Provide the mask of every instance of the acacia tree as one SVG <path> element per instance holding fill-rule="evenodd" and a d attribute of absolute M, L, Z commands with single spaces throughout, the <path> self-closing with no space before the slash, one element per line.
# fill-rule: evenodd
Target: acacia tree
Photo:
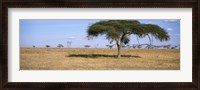
<path fill-rule="evenodd" d="M 33 49 L 34 48 L 37 46 L 33 45 Z"/>
<path fill-rule="evenodd" d="M 92 47 L 89 45 L 84 45 L 85 49 L 86 48 Z"/>
<path fill-rule="evenodd" d="M 51 46 L 49 45 L 44 46 L 48 48 Z"/>
<path fill-rule="evenodd" d="M 135 20 L 107 20 L 105 21 L 100 21 L 95 23 L 90 26 L 89 27 L 87 31 L 88 37 L 90 39 L 94 37 L 98 37 L 100 35 L 105 35 L 107 39 L 111 42 L 115 41 L 115 44 L 116 42 L 118 52 L 117 53 L 117 57 L 120 58 L 121 56 L 120 52 L 123 44 L 127 44 L 130 40 L 130 35 L 133 34 L 137 35 L 139 37 L 144 37 L 150 34 L 161 41 L 167 41 L 169 38 L 169 36 L 167 32 L 162 28 L 157 25 L 151 24 L 141 24 L 139 21 Z"/>
<path fill-rule="evenodd" d="M 58 44 L 57 47 L 60 48 L 65 47 L 61 44 Z"/>

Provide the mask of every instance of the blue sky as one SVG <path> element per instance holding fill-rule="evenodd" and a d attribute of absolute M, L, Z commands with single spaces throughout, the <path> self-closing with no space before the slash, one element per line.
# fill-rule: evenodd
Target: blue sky
<path fill-rule="evenodd" d="M 55 47 L 59 44 L 63 44 L 66 48 L 67 44 L 67 42 L 72 41 L 71 48 L 83 48 L 85 44 L 86 45 L 91 45 L 91 47 L 97 46 L 99 48 L 105 48 L 108 43 L 109 45 L 109 41 L 103 36 L 101 36 L 92 40 L 88 40 L 86 36 L 87 36 L 87 33 L 86 33 L 88 26 L 92 24 L 93 23 L 100 21 L 101 20 L 35 20 L 24 19 L 20 20 L 20 47 L 31 47 L 34 45 L 37 47 L 45 47 L 45 45 L 50 45 L 51 47 Z M 156 45 L 168 45 L 166 44 L 179 45 L 180 43 L 180 20 L 164 20 L 166 19 L 158 20 L 154 20 L 144 19 L 142 20 L 137 20 L 141 23 L 150 24 L 154 24 L 158 25 L 163 28 L 168 32 L 170 36 L 170 40 L 165 42 L 160 42 L 159 40 L 153 39 L 153 44 Z M 131 38 L 130 45 L 134 44 L 138 44 L 137 40 L 135 35 L 131 35 Z M 143 38 L 139 38 L 140 44 L 145 44 L 149 43 L 149 41 L 147 37 Z"/>

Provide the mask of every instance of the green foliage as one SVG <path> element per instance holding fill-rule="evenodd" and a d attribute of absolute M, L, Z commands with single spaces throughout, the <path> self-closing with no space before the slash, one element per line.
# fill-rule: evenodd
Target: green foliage
<path fill-rule="evenodd" d="M 151 24 L 144 24 L 142 25 L 145 32 L 144 33 L 145 37 L 147 34 L 150 34 L 155 37 L 155 38 L 160 40 L 161 41 L 167 41 L 171 38 L 170 37 L 168 34 L 168 32 L 167 32 L 162 28 L 157 25 Z"/>
<path fill-rule="evenodd" d="M 129 33 L 138 33 L 139 30 L 137 29 L 140 25 L 141 24 L 137 21 L 135 20 L 109 20 L 107 21 L 102 21 L 95 23 L 89 27 L 87 31 L 88 35 L 88 36 L 97 37 L 100 35 L 106 35 L 106 38 L 110 40 L 115 40 L 120 38 L 120 36 L 124 33 L 128 34 Z"/>
<path fill-rule="evenodd" d="M 167 32 L 163 29 L 157 25 L 151 24 L 142 24 L 136 20 L 109 20 L 105 21 L 102 21 L 95 23 L 88 28 L 87 33 L 88 33 L 88 37 L 98 37 L 100 35 L 106 35 L 106 37 L 107 39 L 112 41 L 113 40 L 117 40 L 124 34 L 134 34 L 140 37 L 144 37 L 150 34 L 161 41 L 165 41 L 169 40 L 169 36 Z"/>
<path fill-rule="evenodd" d="M 116 42 L 118 49 L 118 57 L 120 57 L 120 50 L 122 46 L 123 43 L 126 44 L 130 41 L 130 35 L 133 34 L 137 35 L 139 37 L 143 37 L 147 36 L 149 37 L 149 33 L 150 34 L 161 41 L 166 41 L 170 38 L 167 32 L 162 28 L 157 25 L 151 24 L 142 24 L 136 20 L 108 20 L 104 21 L 100 21 L 93 24 L 88 28 L 87 33 L 89 38 L 94 37 L 98 37 L 100 35 L 105 35 L 108 40 L 110 40 L 110 44 L 111 43 L 114 41 Z M 151 43 L 151 40 L 149 39 L 150 41 Z"/>

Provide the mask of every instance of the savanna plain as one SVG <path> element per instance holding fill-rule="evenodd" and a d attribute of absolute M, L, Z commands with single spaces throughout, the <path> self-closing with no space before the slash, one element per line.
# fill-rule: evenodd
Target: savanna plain
<path fill-rule="evenodd" d="M 121 58 L 116 58 L 117 50 L 117 49 L 89 48 L 20 48 L 20 70 L 180 70 L 180 50 L 178 49 L 126 49 L 122 49 L 121 52 Z"/>

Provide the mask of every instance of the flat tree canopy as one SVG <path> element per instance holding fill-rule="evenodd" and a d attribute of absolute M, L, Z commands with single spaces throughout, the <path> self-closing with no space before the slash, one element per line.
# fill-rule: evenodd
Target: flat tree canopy
<path fill-rule="evenodd" d="M 157 25 L 151 24 L 141 24 L 139 21 L 135 20 L 106 20 L 104 21 L 100 21 L 95 23 L 90 26 L 89 27 L 87 31 L 88 37 L 89 38 L 98 37 L 100 35 L 105 35 L 107 39 L 111 42 L 115 41 L 118 48 L 118 54 L 117 56 L 118 58 L 121 57 L 120 52 L 123 42 L 125 44 L 130 41 L 130 35 L 133 34 L 138 36 L 139 37 L 144 37 L 150 35 L 154 36 L 157 39 L 161 41 L 166 41 L 170 39 L 169 35 L 168 34 L 164 29 Z"/>
<path fill-rule="evenodd" d="M 57 47 L 61 48 L 64 47 L 62 44 L 58 44 Z"/>

